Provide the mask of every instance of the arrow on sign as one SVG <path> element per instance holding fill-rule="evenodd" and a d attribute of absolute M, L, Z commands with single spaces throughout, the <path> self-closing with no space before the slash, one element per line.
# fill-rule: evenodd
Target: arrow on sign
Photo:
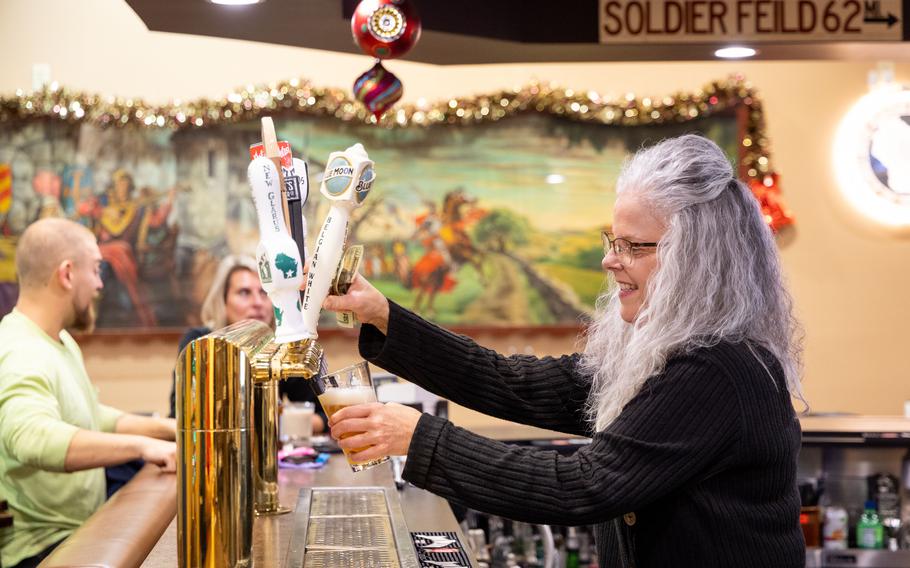
<path fill-rule="evenodd" d="M 887 23 L 889 29 L 900 20 L 893 14 L 889 12 L 887 17 L 882 16 L 870 17 L 864 17 L 864 23 Z"/>

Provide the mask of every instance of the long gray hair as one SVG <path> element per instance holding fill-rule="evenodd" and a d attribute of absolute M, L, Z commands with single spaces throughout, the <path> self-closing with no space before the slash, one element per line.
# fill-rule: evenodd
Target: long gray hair
<path fill-rule="evenodd" d="M 667 229 L 657 248 L 657 267 L 646 285 L 645 302 L 632 324 L 621 320 L 618 288 L 611 273 L 608 290 L 599 297 L 580 368 L 594 378 L 587 411 L 596 431 L 608 428 L 649 377 L 662 372 L 669 357 L 700 347 L 714 345 L 722 341 L 745 342 L 752 348 L 759 345 L 772 353 L 782 365 L 789 393 L 804 401 L 800 386 L 802 330 L 794 315 L 791 298 L 784 285 L 775 241 L 750 190 L 735 177 L 730 163 L 716 144 L 700 135 L 684 135 L 640 151 L 626 162 L 617 182 L 617 196 L 637 195 L 666 223 Z"/>

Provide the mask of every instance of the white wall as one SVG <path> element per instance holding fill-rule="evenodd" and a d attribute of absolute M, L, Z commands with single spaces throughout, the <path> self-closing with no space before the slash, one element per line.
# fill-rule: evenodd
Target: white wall
<path fill-rule="evenodd" d="M 405 101 L 468 96 L 528 82 L 533 79 L 552 80 L 569 87 L 618 94 L 629 92 L 659 96 L 679 90 L 689 91 L 734 72 L 741 72 L 756 85 L 764 102 L 772 151 L 772 164 L 780 174 L 784 197 L 796 215 L 797 227 L 781 245 L 786 271 L 807 331 L 805 387 L 814 409 L 900 414 L 904 399 L 910 399 L 910 358 L 908 354 L 910 308 L 910 240 L 865 224 L 841 203 L 832 168 L 831 145 L 840 116 L 866 91 L 866 75 L 875 62 L 631 63 L 545 64 L 440 67 L 392 60 L 388 65 L 405 83 Z M 367 57 L 218 39 L 149 32 L 122 0 L 0 0 L 0 94 L 30 87 L 32 63 L 49 63 L 54 78 L 67 87 L 105 94 L 140 97 L 155 103 L 177 98 L 216 97 L 242 85 L 303 76 L 318 85 L 347 88 L 371 63 Z M 86 349 L 89 366 L 106 399 L 127 408 L 163 408 L 174 347 L 166 345 L 133 346 L 126 342 Z M 539 354 L 573 349 L 572 340 L 538 337 L 517 339 L 532 343 Z M 118 354 L 141 348 L 150 359 L 139 369 L 124 369 L 129 361 Z M 896 78 L 910 83 L 910 63 L 897 63 Z M 479 337 L 503 349 L 512 339 Z M 122 382 L 137 374 L 144 379 L 134 383 Z M 353 350 L 340 359 L 353 359 Z"/>

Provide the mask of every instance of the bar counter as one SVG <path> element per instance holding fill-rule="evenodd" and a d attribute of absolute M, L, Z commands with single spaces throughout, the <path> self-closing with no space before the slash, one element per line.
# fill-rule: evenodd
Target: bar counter
<path fill-rule="evenodd" d="M 107 567 L 128 567 L 139 566 L 156 543 L 164 530 L 175 519 L 177 492 L 176 474 L 162 474 L 158 466 L 146 464 L 140 472 L 106 502 L 76 531 L 59 546 L 40 564 L 41 568 L 57 568 L 78 566 Z"/>
<path fill-rule="evenodd" d="M 43 568 L 78 565 L 107 566 L 142 566 L 158 568 L 171 568 L 177 565 L 176 494 L 176 475 L 161 474 L 155 466 L 146 466 L 140 474 L 110 500 L 81 528 L 42 564 Z M 390 462 L 354 475 L 341 453 L 332 456 L 325 468 L 314 470 L 279 469 L 279 501 L 293 511 L 297 505 L 300 490 L 304 488 L 377 486 L 392 488 L 392 495 L 398 495 L 409 531 L 455 531 L 465 546 L 467 542 L 445 500 L 408 484 L 402 491 L 395 491 Z M 804 442 L 813 443 L 815 437 L 855 433 L 857 440 L 845 440 L 851 445 L 863 443 L 875 445 L 877 441 L 897 442 L 904 447 L 910 438 L 910 420 L 903 417 L 835 416 L 801 416 Z M 253 529 L 253 566 L 285 567 L 296 520 L 294 512 L 284 515 L 256 518 Z M 586 441 L 566 435 L 502 421 L 492 424 L 462 424 L 478 434 L 510 442 L 554 441 L 558 444 L 574 445 Z M 810 550 L 808 555 L 810 563 L 817 552 Z M 836 443 L 845 444 L 839 437 Z"/>
<path fill-rule="evenodd" d="M 324 468 L 312 470 L 279 469 L 279 498 L 282 505 L 291 509 L 291 513 L 281 515 L 255 518 L 253 530 L 253 566 L 264 567 L 287 567 L 287 557 L 295 523 L 294 510 L 297 504 L 300 489 L 318 487 L 354 487 L 373 486 L 390 487 L 398 495 L 409 531 L 453 531 L 457 533 L 463 545 L 467 547 L 467 542 L 448 504 L 444 499 L 410 485 L 399 491 L 395 491 L 390 462 L 355 474 L 350 469 L 343 455 L 334 454 Z M 175 518 L 164 532 L 141 566 L 152 568 L 174 568 L 177 564 L 177 524 Z"/>
<path fill-rule="evenodd" d="M 78 530 L 41 564 L 41 568 L 57 568 L 77 566 L 91 566 L 109 568 L 134 567 L 173 568 L 177 565 L 176 474 L 162 474 L 156 466 L 147 465 L 140 473 L 106 503 Z M 279 502 L 293 512 L 287 514 L 256 518 L 253 527 L 252 566 L 285 567 L 297 518 L 294 513 L 301 489 L 323 487 L 383 487 L 392 489 L 391 495 L 397 495 L 409 531 L 426 531 L 455 532 L 467 550 L 467 542 L 447 502 L 438 496 L 409 485 L 395 491 L 390 462 L 354 475 L 342 454 L 333 454 L 325 467 L 313 470 L 279 469 Z M 485 428 L 466 423 L 468 428 L 493 438 L 510 441 L 543 440 L 566 437 L 566 435 L 503 421 Z"/>

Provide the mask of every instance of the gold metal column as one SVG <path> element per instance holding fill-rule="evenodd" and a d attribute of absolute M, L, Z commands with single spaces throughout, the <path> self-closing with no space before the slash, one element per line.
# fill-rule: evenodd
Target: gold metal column
<path fill-rule="evenodd" d="M 254 364 L 252 406 L 252 468 L 254 492 L 254 510 L 257 515 L 284 514 L 291 510 L 281 506 L 279 502 L 277 473 L 278 475 L 277 453 L 279 448 L 278 415 L 278 384 L 276 380 L 270 380 L 271 360 L 279 345 L 271 343 L 260 351 Z"/>
<path fill-rule="evenodd" d="M 178 565 L 182 568 L 249 567 L 252 544 L 253 488 L 250 441 L 253 360 L 272 340 L 272 329 L 260 322 L 246 320 L 191 342 L 178 357 L 176 369 L 177 392 L 178 496 Z"/>

